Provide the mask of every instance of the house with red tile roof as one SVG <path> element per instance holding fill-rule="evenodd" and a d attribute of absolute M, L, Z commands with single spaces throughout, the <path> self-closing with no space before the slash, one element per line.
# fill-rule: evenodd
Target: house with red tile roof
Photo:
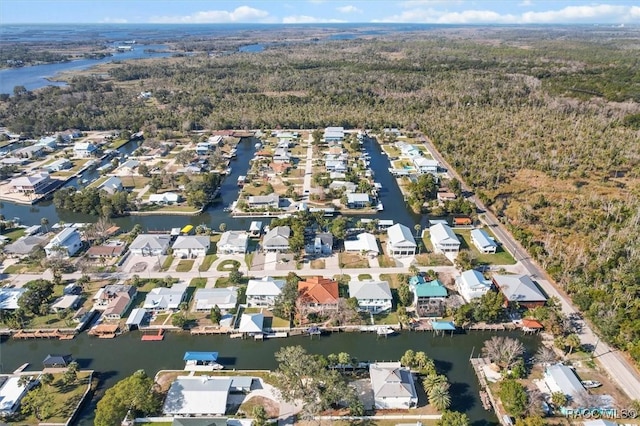
<path fill-rule="evenodd" d="M 298 302 L 299 312 L 303 315 L 310 312 L 320 312 L 336 310 L 338 309 L 339 294 L 337 281 L 319 276 L 310 277 L 305 280 L 298 283 L 298 294 L 299 292 Z"/>

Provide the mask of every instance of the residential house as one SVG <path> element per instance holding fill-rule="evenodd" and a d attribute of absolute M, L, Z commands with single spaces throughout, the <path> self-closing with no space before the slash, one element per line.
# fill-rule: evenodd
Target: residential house
<path fill-rule="evenodd" d="M 51 151 L 55 150 L 57 147 L 57 137 L 55 136 L 46 136 L 41 138 L 33 145 L 38 146 L 40 146 Z M 71 139 L 69 137 L 66 141 L 64 137 L 62 137 L 65 142 L 67 142 Z"/>
<path fill-rule="evenodd" d="M 435 195 L 437 195 L 437 199 L 439 203 L 440 204 L 442 205 L 446 202 L 451 201 L 455 201 L 457 197 L 455 193 L 446 191 L 440 191 Z"/>
<path fill-rule="evenodd" d="M 27 255 L 33 252 L 37 248 L 41 247 L 47 242 L 47 237 L 42 235 L 35 235 L 33 236 L 25 236 L 20 238 L 14 242 L 5 246 L 4 246 L 3 250 L 7 255 L 15 257 L 19 257 Z"/>
<path fill-rule="evenodd" d="M 563 394 L 570 399 L 579 399 L 587 392 L 573 370 L 569 367 L 561 364 L 556 364 L 547 367 L 544 374 L 544 381 L 549 389 L 551 394 L 558 392 Z"/>
<path fill-rule="evenodd" d="M 28 146 L 14 150 L 12 153 L 15 156 L 19 158 L 36 159 L 41 157 L 45 154 L 46 150 L 43 146 L 36 145 Z"/>
<path fill-rule="evenodd" d="M 369 195 L 364 193 L 347 193 L 347 206 L 350 208 L 355 209 L 367 207 L 371 205 L 371 201 Z"/>
<path fill-rule="evenodd" d="M 178 203 L 180 200 L 180 195 L 176 193 L 170 192 L 166 192 L 159 194 L 151 194 L 148 199 L 149 203 L 159 204 L 164 205 L 168 205 Z"/>
<path fill-rule="evenodd" d="M 278 226 L 269 230 L 265 235 L 263 239 L 262 247 L 264 251 L 269 252 L 274 252 L 289 251 L 289 240 L 291 233 L 290 226 Z"/>
<path fill-rule="evenodd" d="M 54 302 L 50 307 L 51 311 L 56 312 L 67 310 L 76 309 L 79 304 L 81 300 L 80 296 L 76 295 L 64 295 L 57 298 Z"/>
<path fill-rule="evenodd" d="M 137 160 L 130 159 L 119 165 L 117 169 L 118 173 L 122 175 L 132 175 L 136 173 L 136 170 L 140 164 L 141 163 Z"/>
<path fill-rule="evenodd" d="M 475 229 L 471 231 L 471 241 L 481 253 L 486 253 L 484 254 L 492 253 L 496 253 L 498 245 L 494 239 L 487 234 L 484 230 L 480 229 Z"/>
<path fill-rule="evenodd" d="M 184 236 L 182 235 L 177 237 L 172 247 L 174 257 L 181 258 L 189 258 L 204 257 L 207 253 L 210 247 L 210 240 L 209 236 L 194 236 L 188 235 Z"/>
<path fill-rule="evenodd" d="M 416 170 L 419 174 L 424 174 L 428 173 L 433 174 L 437 174 L 439 167 L 439 162 L 435 160 L 425 158 L 420 156 L 418 157 L 413 157 L 413 163 Z"/>
<path fill-rule="evenodd" d="M 208 312 L 216 306 L 222 311 L 227 311 L 236 308 L 238 301 L 238 293 L 236 287 L 230 286 L 232 287 L 214 288 L 201 288 L 196 290 L 194 296 L 194 303 L 193 307 L 196 312 Z"/>
<path fill-rule="evenodd" d="M 158 256 L 166 254 L 171 242 L 171 236 L 167 234 L 139 234 L 134 240 L 129 247 L 131 254 L 142 256 Z"/>
<path fill-rule="evenodd" d="M 317 312 L 337 310 L 339 298 L 338 285 L 337 281 L 319 276 L 310 277 L 305 280 L 298 283 L 298 303 L 303 313 L 310 312 Z"/>
<path fill-rule="evenodd" d="M 81 240 L 81 236 L 77 229 L 73 227 L 67 227 L 61 231 L 61 232 L 54 236 L 50 242 L 44 247 L 47 258 L 60 257 L 70 257 L 76 254 L 81 249 L 83 244 Z"/>
<path fill-rule="evenodd" d="M 291 161 L 291 155 L 288 150 L 289 149 L 283 148 L 277 148 L 274 153 L 273 158 L 273 162 L 277 164 L 288 163 L 292 162 Z"/>
<path fill-rule="evenodd" d="M 409 228 L 399 223 L 392 226 L 387 229 L 387 254 L 392 257 L 407 256 L 411 256 L 415 255 L 417 246 L 416 242 Z"/>
<path fill-rule="evenodd" d="M 60 159 L 56 160 L 55 161 L 47 165 L 43 166 L 43 169 L 49 173 L 52 173 L 64 170 L 69 169 L 73 166 L 72 165 L 71 161 L 65 158 Z"/>
<path fill-rule="evenodd" d="M 371 257 L 375 257 L 379 255 L 380 251 L 376 238 L 373 234 L 367 233 L 362 233 L 357 235 L 355 240 L 344 240 L 344 248 L 346 252 L 353 252 L 362 253 Z"/>
<path fill-rule="evenodd" d="M 44 368 L 64 368 L 68 366 L 73 360 L 70 354 L 61 355 L 53 354 L 48 354 L 42 363 Z"/>
<path fill-rule="evenodd" d="M 238 332 L 251 334 L 262 333 L 264 325 L 264 317 L 262 313 L 254 313 L 246 314 L 248 313 L 243 313 L 240 319 L 240 323 L 238 328 Z"/>
<path fill-rule="evenodd" d="M 429 228 L 430 238 L 435 253 L 458 253 L 460 248 L 461 242 L 449 226 L 441 223 L 437 223 Z"/>
<path fill-rule="evenodd" d="M 262 222 L 260 221 L 252 221 L 249 228 L 249 236 L 253 238 L 257 237 L 259 238 L 262 232 Z"/>
<path fill-rule="evenodd" d="M 119 257 L 125 252 L 126 246 L 124 242 L 115 240 L 114 242 L 110 240 L 103 244 L 98 246 L 92 246 L 87 250 L 86 255 L 90 258 L 108 258 Z"/>
<path fill-rule="evenodd" d="M 27 176 L 22 176 L 11 180 L 9 185 L 12 189 L 13 192 L 37 194 L 43 193 L 45 189 L 51 185 L 52 181 L 50 178 L 49 173 L 43 171 L 41 172 L 37 172 Z"/>
<path fill-rule="evenodd" d="M 444 301 L 447 296 L 447 288 L 438 280 L 426 281 L 422 275 L 416 275 L 409 278 L 409 285 L 414 294 L 414 304 L 416 308 L 416 312 L 419 317 L 441 317 L 444 313 Z"/>
<path fill-rule="evenodd" d="M 247 204 L 249 208 L 262 208 L 266 209 L 271 208 L 275 209 L 279 208 L 280 197 L 275 192 L 271 194 L 262 196 L 249 196 L 247 199 Z"/>
<path fill-rule="evenodd" d="M 356 191 L 357 190 L 357 186 L 355 183 L 347 181 L 335 180 L 329 184 L 329 189 L 334 190 L 339 190 L 343 189 L 347 193 L 352 193 Z"/>
<path fill-rule="evenodd" d="M 531 279 L 528 275 L 494 275 L 492 280 L 497 289 L 505 296 L 505 306 L 517 305 L 528 309 L 545 305 L 547 298 L 545 295 Z"/>
<path fill-rule="evenodd" d="M 206 155 L 210 153 L 211 151 L 215 149 L 215 145 L 212 144 L 207 142 L 201 142 L 196 145 L 196 149 L 195 150 L 198 155 Z"/>
<path fill-rule="evenodd" d="M 375 314 L 391 310 L 392 306 L 392 295 L 388 281 L 380 281 L 368 280 L 366 281 L 353 281 L 349 282 L 349 298 L 357 298 L 359 310 L 368 312 Z"/>
<path fill-rule="evenodd" d="M 417 149 L 414 145 L 406 143 L 407 142 L 396 142 L 396 146 L 400 151 L 402 156 L 413 158 L 421 157 L 422 155 L 421 151 Z"/>
<path fill-rule="evenodd" d="M 192 376 L 179 376 L 171 385 L 167 393 L 163 407 L 163 414 L 171 416 L 223 416 L 227 410 L 228 404 L 227 400 L 229 395 L 232 382 L 232 378 L 226 377 Z"/>
<path fill-rule="evenodd" d="M 474 299 L 480 298 L 490 290 L 492 286 L 492 281 L 484 278 L 483 274 L 476 270 L 472 269 L 463 272 L 460 276 L 457 277 L 455 281 L 457 290 L 467 303 Z"/>
<path fill-rule="evenodd" d="M 317 233 L 312 242 L 305 247 L 305 251 L 309 254 L 314 255 L 330 255 L 333 251 L 333 235 L 330 233 Z"/>
<path fill-rule="evenodd" d="M 260 279 L 249 279 L 246 291 L 246 302 L 249 307 L 255 306 L 260 307 L 272 307 L 275 303 L 276 298 L 280 295 L 285 284 L 285 280 L 277 280 L 267 276 Z"/>
<path fill-rule="evenodd" d="M 103 311 L 110 307 L 112 308 L 116 307 L 117 308 L 122 306 L 123 301 L 133 301 L 137 293 L 135 286 L 120 284 L 111 284 L 99 289 L 93 298 L 94 302 L 94 309 Z M 111 309 L 113 315 L 117 314 L 117 309 Z"/>
<path fill-rule="evenodd" d="M 4 376 L 5 381 L 1 381 L 0 388 L 0 418 L 9 417 L 16 413 L 16 412 L 20 406 L 20 402 L 29 390 L 34 382 L 30 384 L 23 384 L 21 381 L 21 376 L 17 375 L 10 376 Z"/>
<path fill-rule="evenodd" d="M 216 246 L 218 254 L 246 254 L 248 246 L 248 241 L 249 237 L 247 233 L 243 231 L 227 231 L 222 234 L 220 239 Z"/>
<path fill-rule="evenodd" d="M 414 379 L 409 368 L 401 366 L 400 362 L 380 362 L 370 364 L 369 369 L 374 401 L 374 405 L 376 409 L 406 409 L 416 407 L 418 400 Z"/>
<path fill-rule="evenodd" d="M 186 283 L 181 284 L 177 283 L 170 287 L 152 288 L 144 300 L 143 308 L 152 311 L 173 311 L 178 310 L 181 303 L 185 301 L 187 286 L 189 285 Z"/>
<path fill-rule="evenodd" d="M 18 301 L 23 294 L 27 289 L 25 288 L 16 288 L 0 287 L 0 311 L 12 311 L 18 309 L 19 307 Z"/>
<path fill-rule="evenodd" d="M 278 143 L 285 143 L 288 145 L 297 140 L 299 136 L 298 132 L 277 132 L 274 136 L 278 139 Z"/>
<path fill-rule="evenodd" d="M 117 192 L 123 191 L 123 185 L 122 181 L 119 177 L 113 176 L 109 176 L 105 181 L 98 185 L 98 189 L 102 190 L 106 192 L 111 195 L 115 194 Z"/>
<path fill-rule="evenodd" d="M 94 144 L 85 142 L 76 142 L 73 148 L 73 152 L 75 157 L 85 158 L 90 157 L 96 155 L 97 148 Z"/>
<path fill-rule="evenodd" d="M 331 173 L 332 172 L 345 173 L 348 169 L 348 167 L 346 161 L 339 159 L 333 159 L 329 160 L 325 160 L 325 167 L 326 171 Z"/>
<path fill-rule="evenodd" d="M 323 138 L 326 143 L 340 143 L 343 141 L 345 132 L 343 127 L 327 127 L 324 131 Z"/>
<path fill-rule="evenodd" d="M 104 310 L 103 317 L 108 320 L 118 321 L 118 320 L 122 319 L 125 313 L 134 301 L 137 292 L 134 287 L 134 291 L 133 295 L 129 292 L 121 292 L 116 295 L 109 303 Z"/>

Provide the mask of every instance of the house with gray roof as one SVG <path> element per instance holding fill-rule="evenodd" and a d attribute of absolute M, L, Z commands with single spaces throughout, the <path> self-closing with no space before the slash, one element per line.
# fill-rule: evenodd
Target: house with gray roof
<path fill-rule="evenodd" d="M 0 310 L 7 311 L 11 310 L 11 311 L 15 310 L 19 308 L 18 301 L 23 294 L 28 289 L 24 288 L 14 288 L 0 287 Z"/>
<path fill-rule="evenodd" d="M 167 311 L 171 310 L 174 311 L 178 309 L 180 304 L 185 301 L 186 292 L 188 285 L 186 282 L 181 284 L 177 283 L 170 287 L 152 288 L 144 300 L 143 308 L 152 311 Z"/>
<path fill-rule="evenodd" d="M 171 385 L 167 394 L 163 407 L 163 414 L 171 416 L 221 416 L 225 414 L 228 405 L 227 401 L 232 383 L 232 379 L 228 377 L 190 376 L 179 376 Z"/>
<path fill-rule="evenodd" d="M 355 209 L 370 206 L 371 202 L 369 195 L 364 193 L 347 193 L 347 204 L 349 208 L 353 208 Z"/>
<path fill-rule="evenodd" d="M 189 258 L 204 257 L 209 249 L 210 247 L 210 240 L 209 236 L 195 236 L 187 235 L 185 236 L 178 236 L 172 246 L 173 253 L 174 257 L 183 258 Z"/>
<path fill-rule="evenodd" d="M 222 234 L 220 239 L 216 246 L 217 252 L 219 254 L 243 254 L 247 252 L 248 243 L 249 237 L 247 233 L 243 231 L 227 231 Z"/>
<path fill-rule="evenodd" d="M 369 369 L 374 401 L 375 409 L 405 409 L 417 407 L 418 399 L 414 379 L 410 369 L 401 366 L 400 362 L 380 362 L 370 364 Z"/>
<path fill-rule="evenodd" d="M 48 172 L 42 171 L 41 172 L 37 172 L 27 176 L 22 176 L 12 179 L 8 185 L 12 188 L 12 192 L 27 193 L 43 193 L 52 183 Z"/>
<path fill-rule="evenodd" d="M 278 226 L 269 230 L 265 235 L 263 239 L 262 247 L 264 251 L 269 252 L 274 252 L 289 251 L 289 239 L 291 235 L 291 231 L 289 226 Z"/>
<path fill-rule="evenodd" d="M 451 228 L 447 224 L 437 223 L 429 228 L 430 238 L 435 253 L 458 253 L 461 245 L 460 241 Z"/>
<path fill-rule="evenodd" d="M 546 368 L 544 375 L 544 381 L 550 391 L 550 394 L 560 392 L 568 398 L 572 399 L 579 398 L 586 393 L 586 390 L 574 372 L 570 367 L 560 364 L 556 364 Z"/>
<path fill-rule="evenodd" d="M 494 284 L 505 297 L 505 305 L 517 305 L 528 309 L 545 305 L 547 298 L 545 295 L 532 280 L 528 275 L 495 275 L 491 278 Z"/>
<path fill-rule="evenodd" d="M 330 255 L 333 250 L 333 243 L 334 239 L 332 234 L 327 232 L 328 233 L 317 233 L 312 242 L 311 242 L 305 246 L 305 250 L 307 254 L 316 255 Z"/>
<path fill-rule="evenodd" d="M 112 195 L 115 193 L 123 190 L 123 184 L 121 179 L 115 176 L 111 176 L 108 178 L 98 186 L 98 189 L 102 190 Z"/>
<path fill-rule="evenodd" d="M 498 246 L 495 240 L 487 234 L 484 230 L 480 229 L 473 229 L 470 234 L 472 242 L 480 252 L 485 254 L 492 253 L 496 253 Z"/>
<path fill-rule="evenodd" d="M 491 280 L 486 279 L 481 272 L 472 269 L 463 272 L 462 274 L 455 279 L 456 288 L 461 296 L 468 302 L 474 299 L 480 298 L 490 290 L 492 286 Z"/>
<path fill-rule="evenodd" d="M 77 253 L 82 247 L 81 235 L 75 227 L 67 227 L 57 234 L 52 239 L 44 248 L 48 258 L 57 257 L 70 257 Z"/>
<path fill-rule="evenodd" d="M 323 138 L 326 143 L 338 143 L 343 141 L 345 132 L 344 131 L 344 127 L 328 127 L 324 129 Z"/>
<path fill-rule="evenodd" d="M 266 276 L 259 279 L 249 279 L 246 290 L 246 298 L 247 306 L 268 307 L 272 307 L 275 303 L 276 298 L 280 295 L 285 284 L 285 280 L 281 280 Z"/>
<path fill-rule="evenodd" d="M 387 243 L 387 254 L 392 257 L 407 256 L 413 256 L 416 252 L 417 245 L 412 233 L 407 226 L 398 223 L 388 228 L 387 233 L 388 238 Z"/>
<path fill-rule="evenodd" d="M 366 281 L 349 281 L 349 298 L 357 298 L 359 310 L 368 312 L 375 314 L 391 310 L 392 306 L 392 296 L 389 284 L 387 281 L 364 280 Z"/>
<path fill-rule="evenodd" d="M 380 250 L 375 235 L 368 233 L 361 233 L 356 236 L 356 239 L 352 240 L 344 240 L 344 248 L 346 252 L 352 252 L 363 253 L 371 257 L 379 256 Z"/>
<path fill-rule="evenodd" d="M 232 287 L 214 288 L 203 288 L 197 289 L 194 295 L 194 300 L 193 309 L 198 312 L 208 312 L 216 306 L 222 311 L 227 311 L 236 308 L 238 301 L 238 293 L 236 287 L 230 286 Z"/>
<path fill-rule="evenodd" d="M 71 161 L 65 158 L 64 158 L 53 161 L 53 162 L 44 166 L 43 165 L 43 169 L 50 173 L 56 172 L 64 170 L 69 169 L 73 166 L 72 165 Z"/>
<path fill-rule="evenodd" d="M 249 208 L 272 208 L 276 209 L 279 208 L 279 200 L 280 198 L 278 194 L 274 193 L 268 195 L 254 196 L 249 196 L 247 199 L 247 204 Z"/>
<path fill-rule="evenodd" d="M 45 244 L 47 240 L 47 236 L 37 235 L 27 236 L 20 238 L 14 242 L 5 246 L 3 250 L 7 255 L 16 257 L 25 256 L 31 253 L 37 248 L 41 247 Z"/>
<path fill-rule="evenodd" d="M 165 255 L 171 243 L 171 236 L 167 234 L 139 234 L 131 244 L 129 248 L 131 254 L 143 256 L 154 256 Z"/>

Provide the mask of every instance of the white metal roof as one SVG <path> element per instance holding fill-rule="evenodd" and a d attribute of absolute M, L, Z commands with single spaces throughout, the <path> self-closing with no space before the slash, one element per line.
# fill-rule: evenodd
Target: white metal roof
<path fill-rule="evenodd" d="M 446 243 L 450 244 L 455 243 L 461 244 L 458 238 L 450 227 L 446 224 L 441 223 L 437 223 L 429 228 L 430 236 L 431 240 L 437 243 Z"/>
<path fill-rule="evenodd" d="M 369 280 L 367 281 L 349 281 L 349 296 L 354 297 L 359 300 L 392 300 L 392 296 L 388 281 L 377 281 Z"/>
<path fill-rule="evenodd" d="M 258 333 L 262 332 L 263 327 L 264 317 L 262 313 L 255 313 L 251 314 L 243 314 L 241 317 L 240 324 L 238 330 L 239 332 L 248 333 Z"/>
<path fill-rule="evenodd" d="M 402 224 L 398 223 L 387 229 L 387 234 L 389 239 L 389 243 L 394 246 L 399 245 L 406 246 L 411 245 L 415 247 L 417 246 L 414 238 L 411 232 L 408 227 Z"/>
<path fill-rule="evenodd" d="M 163 410 L 164 414 L 201 415 L 223 415 L 226 410 L 227 400 L 232 381 L 230 378 L 213 378 L 206 376 L 179 376 L 171 385 L 164 403 Z"/>
<path fill-rule="evenodd" d="M 260 279 L 252 279 L 248 281 L 246 292 L 246 296 L 276 296 L 280 294 L 285 284 L 285 280 L 276 280 L 271 277 L 266 276 Z"/>

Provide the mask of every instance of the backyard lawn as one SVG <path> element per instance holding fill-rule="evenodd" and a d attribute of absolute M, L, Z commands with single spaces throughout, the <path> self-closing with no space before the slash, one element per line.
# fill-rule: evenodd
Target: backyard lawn
<path fill-rule="evenodd" d="M 473 243 L 471 241 L 471 235 L 470 237 L 471 230 L 467 229 L 454 229 L 455 233 L 461 241 L 461 249 L 468 249 L 472 252 L 472 257 L 476 258 L 479 264 L 486 265 L 512 265 L 517 264 L 515 260 L 509 253 L 504 250 L 502 245 L 498 243 L 498 249 L 496 254 L 488 254 L 480 253 Z M 495 238 L 494 234 L 486 227 L 482 229 L 491 237 Z"/>
<path fill-rule="evenodd" d="M 14 228 L 8 230 L 3 233 L 2 232 L 2 236 L 7 238 L 11 240 L 11 242 L 13 242 L 25 235 L 25 229 L 23 228 Z"/>

